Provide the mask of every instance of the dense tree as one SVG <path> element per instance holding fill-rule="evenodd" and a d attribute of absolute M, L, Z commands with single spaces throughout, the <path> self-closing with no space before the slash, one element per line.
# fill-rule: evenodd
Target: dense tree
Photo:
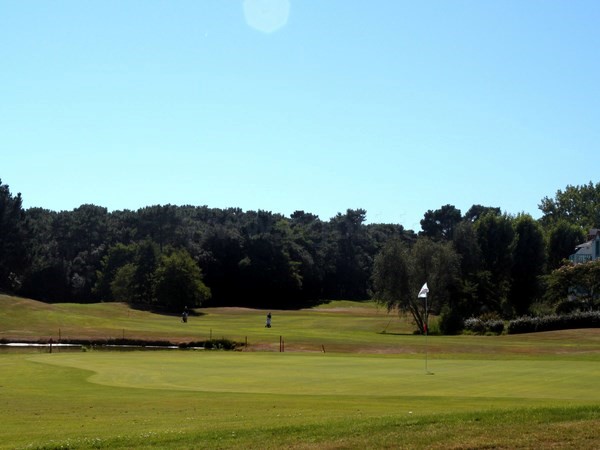
<path fill-rule="evenodd" d="M 554 199 L 545 196 L 538 207 L 543 213 L 542 222 L 546 227 L 555 224 L 561 220 L 564 220 L 571 224 L 587 229 L 600 226 L 600 182 L 594 185 L 591 181 L 587 185 L 577 186 L 568 185 L 564 190 L 558 190 Z"/>
<path fill-rule="evenodd" d="M 157 269 L 160 255 L 157 243 L 149 240 L 145 240 L 140 242 L 127 245 L 117 244 L 109 249 L 99 263 L 100 268 L 97 272 L 97 280 L 93 292 L 97 298 L 105 301 L 109 300 L 122 301 L 137 305 L 145 305 L 149 306 L 155 304 L 154 293 L 154 274 Z"/>
<path fill-rule="evenodd" d="M 575 252 L 575 247 L 585 241 L 586 234 L 580 226 L 572 224 L 563 219 L 560 219 L 550 227 L 548 234 L 548 241 L 547 245 L 548 261 L 548 266 L 549 270 L 553 270 L 559 268 L 568 257 Z"/>
<path fill-rule="evenodd" d="M 323 298 L 323 281 L 325 277 L 325 257 L 324 246 L 326 239 L 324 233 L 325 225 L 316 215 L 299 211 L 295 211 L 290 218 L 290 226 L 292 234 L 293 243 L 289 250 L 292 260 L 298 264 L 298 271 L 302 281 L 302 291 L 304 299 L 309 301 Z"/>
<path fill-rule="evenodd" d="M 185 250 L 174 250 L 162 255 L 158 266 L 154 275 L 154 291 L 157 304 L 171 312 L 175 312 L 182 311 L 186 308 L 193 308 L 201 306 L 204 301 L 210 298 L 210 289 L 203 283 L 201 271 L 196 263 Z"/>
<path fill-rule="evenodd" d="M 14 196 L 10 193 L 9 185 L 3 185 L 0 179 L 0 290 L 12 290 L 18 288 L 21 283 L 21 276 L 26 269 L 28 261 L 26 249 L 26 225 L 25 214 L 22 207 L 22 199 L 20 193 Z"/>
<path fill-rule="evenodd" d="M 136 245 L 136 250 L 134 271 L 132 277 L 133 302 L 142 305 L 155 305 L 154 290 L 154 274 L 159 264 L 160 250 L 157 244 L 151 240 L 145 240 Z"/>
<path fill-rule="evenodd" d="M 598 186 L 568 187 L 554 199 L 543 199 L 544 216 L 539 222 L 525 216 L 509 217 L 497 208 L 473 205 L 462 218 L 454 206 L 446 205 L 425 214 L 419 236 L 397 224 L 366 224 L 366 210 L 350 209 L 326 221 L 304 211 L 296 211 L 289 217 L 265 211 L 243 211 L 238 208 L 221 209 L 204 206 L 157 205 L 139 209 L 109 212 L 103 207 L 85 204 L 71 211 L 57 212 L 36 208 L 23 211 L 20 195 L 13 197 L 7 187 L 0 184 L 0 290 L 16 289 L 19 294 L 46 301 L 100 301 L 120 300 L 161 309 L 174 301 L 164 296 L 157 298 L 156 275 L 165 257 L 177 252 L 185 252 L 204 275 L 203 281 L 213 294 L 210 301 L 203 299 L 203 305 L 239 305 L 257 307 L 302 307 L 327 299 L 366 299 L 372 291 L 395 304 L 405 297 L 406 312 L 423 282 L 427 281 L 431 289 L 430 299 L 434 312 L 445 311 L 443 324 L 459 323 L 456 319 L 490 312 L 508 316 L 526 312 L 532 301 L 539 297 L 536 283 L 539 275 L 558 267 L 585 238 L 586 227 L 596 224 Z M 393 250 L 392 241 L 401 244 L 407 253 L 408 283 L 401 289 L 380 277 Z M 544 239 L 540 236 L 540 223 L 544 226 Z M 415 322 L 419 324 L 419 311 L 415 309 Z M 545 270 L 544 241 L 548 258 Z"/>
<path fill-rule="evenodd" d="M 367 297 L 368 282 L 372 271 L 373 257 L 373 249 L 364 225 L 366 218 L 366 211 L 362 209 L 353 210 L 349 208 L 345 214 L 338 213 L 330 222 L 330 241 L 332 245 L 328 256 L 334 269 L 333 273 L 329 274 L 328 292 L 333 298 L 363 299 Z"/>
<path fill-rule="evenodd" d="M 373 278 L 373 298 L 387 307 L 388 311 L 397 308 L 399 312 L 408 312 L 412 314 L 416 323 L 423 323 L 423 312 L 419 307 L 419 303 L 415 301 L 417 288 L 412 276 L 413 271 L 410 251 L 408 245 L 396 237 L 390 240 L 376 256 L 374 261 Z"/>
<path fill-rule="evenodd" d="M 514 231 L 511 218 L 507 215 L 497 215 L 487 213 L 475 223 L 475 229 L 482 258 L 480 269 L 477 274 L 478 290 L 477 295 L 480 301 L 491 311 L 495 311 L 508 316 L 513 315 L 508 299 L 511 283 L 511 277 L 513 261 L 512 246 L 514 235 Z"/>
<path fill-rule="evenodd" d="M 27 241 L 27 249 L 31 259 L 30 264 L 25 273 L 21 289 L 18 291 L 22 295 L 48 302 L 59 301 L 70 301 L 69 278 L 67 274 L 69 265 L 61 254 L 55 232 L 54 222 L 59 213 L 40 208 L 30 208 L 26 212 L 29 233 Z"/>
<path fill-rule="evenodd" d="M 596 260 L 580 264 L 575 264 L 568 262 L 559 268 L 551 272 L 545 279 L 547 288 L 545 296 L 550 303 L 555 306 L 558 312 L 570 312 L 576 310 L 592 310 L 597 309 L 600 305 L 600 260 Z"/>
<path fill-rule="evenodd" d="M 399 239 L 390 240 L 380 253 L 376 256 L 373 274 L 374 298 L 387 306 L 388 310 L 395 308 L 402 312 L 410 312 L 419 331 L 424 332 L 429 311 L 435 311 L 439 313 L 443 306 L 451 303 L 457 296 L 460 285 L 460 259 L 450 242 L 437 242 L 425 237 L 420 237 L 411 249 Z M 430 290 L 428 297 L 428 311 L 425 310 L 425 302 L 417 297 L 419 289 L 426 281 Z"/>
<path fill-rule="evenodd" d="M 167 245 L 179 246 L 181 242 L 178 232 L 181 222 L 181 218 L 178 214 L 178 207 L 171 205 L 155 205 L 138 210 L 137 216 L 138 216 L 137 234 L 138 239 L 148 239 L 158 244 L 160 251 Z"/>
<path fill-rule="evenodd" d="M 419 238 L 412 249 L 413 257 L 415 261 L 415 272 L 414 276 L 417 282 L 420 278 L 427 282 L 430 290 L 428 297 L 430 301 L 430 308 L 438 313 L 443 305 L 447 305 L 455 300 L 460 290 L 460 257 L 450 242 L 437 242 L 424 238 Z"/>
<path fill-rule="evenodd" d="M 476 222 L 480 218 L 487 214 L 497 215 L 501 215 L 501 209 L 498 207 L 488 207 L 480 205 L 474 205 L 464 214 L 463 220 L 471 222 Z"/>
<path fill-rule="evenodd" d="M 451 239 L 455 226 L 459 224 L 462 220 L 461 211 L 452 205 L 446 204 L 436 211 L 429 210 L 424 214 L 424 218 L 420 222 L 422 230 L 420 234 L 435 240 L 447 239 Z"/>
<path fill-rule="evenodd" d="M 202 243 L 202 253 L 199 264 L 203 271 L 206 284 L 210 286 L 215 304 L 226 305 L 237 305 L 243 296 L 244 289 L 239 282 L 241 275 L 240 262 L 245 258 L 243 239 L 237 229 L 225 227 L 213 227 L 205 236 Z"/>
<path fill-rule="evenodd" d="M 456 251 L 461 258 L 460 262 L 461 272 L 463 277 L 466 277 L 477 272 L 481 264 L 481 250 L 479 246 L 476 232 L 473 224 L 469 221 L 463 221 L 455 227 L 452 242 Z"/>
<path fill-rule="evenodd" d="M 116 269 L 109 284 L 110 294 L 111 298 L 115 299 L 115 300 L 132 304 L 136 304 L 137 302 L 136 294 L 134 284 L 134 275 L 137 268 L 134 263 L 126 263 Z"/>
<path fill-rule="evenodd" d="M 478 296 L 479 278 L 479 273 L 481 269 L 481 265 L 482 255 L 474 225 L 470 220 L 464 220 L 456 226 L 453 235 L 452 243 L 460 259 L 460 277 L 462 285 L 457 296 L 449 306 L 448 312 L 461 317 L 478 316 L 484 309 L 484 304 Z"/>
<path fill-rule="evenodd" d="M 129 287 L 132 283 L 135 267 L 134 262 L 136 258 L 136 254 L 137 246 L 133 244 L 125 245 L 120 242 L 109 248 L 108 253 L 101 259 L 100 268 L 97 273 L 97 281 L 93 291 L 95 296 L 102 301 L 120 300 L 133 301 L 133 291 L 129 292 Z M 115 292 L 113 284 L 118 272 L 126 265 L 130 266 L 119 276 L 118 286 L 126 285 L 127 289 L 128 295 L 123 295 L 124 289 L 118 288 L 119 294 Z"/>
<path fill-rule="evenodd" d="M 527 313 L 530 306 L 540 295 L 540 277 L 543 275 L 546 261 L 544 236 L 542 228 L 531 216 L 523 214 L 514 219 L 514 240 L 512 246 L 512 256 L 513 262 L 511 274 L 511 288 L 509 296 L 509 301 L 517 315 L 523 315 Z"/>

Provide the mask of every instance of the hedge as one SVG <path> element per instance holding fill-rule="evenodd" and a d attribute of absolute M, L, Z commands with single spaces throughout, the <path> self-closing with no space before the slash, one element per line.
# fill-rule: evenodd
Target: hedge
<path fill-rule="evenodd" d="M 587 312 L 578 312 L 560 315 L 552 315 L 537 317 L 524 316 L 510 321 L 508 325 L 508 334 L 513 334 L 571 329 L 582 328 L 600 328 L 600 311 L 589 311 Z"/>
<path fill-rule="evenodd" d="M 497 319 L 485 319 L 472 317 L 465 320 L 464 323 L 464 329 L 472 332 L 478 334 L 484 334 L 488 333 L 501 334 L 504 329 L 504 321 Z"/>

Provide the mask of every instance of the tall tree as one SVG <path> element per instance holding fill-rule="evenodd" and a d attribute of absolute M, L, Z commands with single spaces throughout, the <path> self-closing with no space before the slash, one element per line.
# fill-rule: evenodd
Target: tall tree
<path fill-rule="evenodd" d="M 193 308 L 201 306 L 204 301 L 210 298 L 210 289 L 203 283 L 202 274 L 197 264 L 185 250 L 174 250 L 161 256 L 160 263 L 156 270 L 154 277 L 154 289 L 156 301 L 159 306 L 173 312 L 183 311 L 187 307 Z"/>
<path fill-rule="evenodd" d="M 468 221 L 474 223 L 486 214 L 501 215 L 501 209 L 497 207 L 488 207 L 477 204 L 472 206 L 464 215 L 463 220 Z"/>
<path fill-rule="evenodd" d="M 511 284 L 512 254 L 512 245 L 514 237 L 514 231 L 511 218 L 507 215 L 486 214 L 474 224 L 482 259 L 482 267 L 478 274 L 478 297 L 490 311 L 495 311 L 510 316 L 512 312 L 508 299 Z"/>
<path fill-rule="evenodd" d="M 238 230 L 232 227 L 215 226 L 205 235 L 202 244 L 203 253 L 200 259 L 200 265 L 203 271 L 206 284 L 211 287 L 212 294 L 211 303 L 222 306 L 235 305 L 242 298 L 244 290 L 241 279 L 240 263 L 244 258 L 243 239 Z"/>
<path fill-rule="evenodd" d="M 21 282 L 21 277 L 27 266 L 28 262 L 26 250 L 26 227 L 25 216 L 22 206 L 22 200 L 20 192 L 14 197 L 10 192 L 8 185 L 3 185 L 0 179 L 0 289 L 12 290 L 18 288 Z"/>
<path fill-rule="evenodd" d="M 160 251 L 156 243 L 148 239 L 138 244 L 136 249 L 135 268 L 132 278 L 134 297 L 135 303 L 142 304 L 153 304 L 155 300 L 154 295 L 154 275 L 159 263 Z"/>
<path fill-rule="evenodd" d="M 448 204 L 435 211 L 429 210 L 424 214 L 424 218 L 420 222 L 422 230 L 420 234 L 435 240 L 447 239 L 451 239 L 454 228 L 461 220 L 461 211 L 454 206 Z"/>
<path fill-rule="evenodd" d="M 586 234 L 580 226 L 570 223 L 564 219 L 560 219 L 551 226 L 548 235 L 547 251 L 548 255 L 548 269 L 551 271 L 560 267 L 565 259 L 575 252 L 576 246 L 585 241 Z"/>
<path fill-rule="evenodd" d="M 478 275 L 482 264 L 482 257 L 474 225 L 470 220 L 464 220 L 455 227 L 452 242 L 456 251 L 460 258 L 460 267 L 462 286 L 460 293 L 460 297 L 454 304 L 449 305 L 454 315 L 462 317 L 477 316 L 481 313 L 483 305 L 478 296 L 479 284 L 479 279 Z"/>
<path fill-rule="evenodd" d="M 416 285 L 412 275 L 413 271 L 410 251 L 408 245 L 399 239 L 395 238 L 387 242 L 379 253 L 375 256 L 373 274 L 373 298 L 387 307 L 388 311 L 397 308 L 399 312 L 411 313 L 416 323 L 423 323 L 423 312 L 415 301 L 415 293 Z"/>
<path fill-rule="evenodd" d="M 120 295 L 112 290 L 112 285 L 119 270 L 124 266 L 129 265 L 125 272 L 121 273 L 117 286 L 122 286 L 126 285 L 129 290 L 132 283 L 136 257 L 137 245 L 133 244 L 125 245 L 121 243 L 117 244 L 109 248 L 106 255 L 102 259 L 97 275 L 97 280 L 93 290 L 94 295 L 99 299 L 103 301 L 118 300 L 132 300 L 134 295 L 123 295 L 124 289 L 119 288 Z"/>
<path fill-rule="evenodd" d="M 54 223 L 58 213 L 40 208 L 29 208 L 26 212 L 29 234 L 27 244 L 27 250 L 31 258 L 31 262 L 25 274 L 19 294 L 28 297 L 48 302 L 69 300 L 69 280 L 67 274 L 67 263 L 60 253 Z"/>
<path fill-rule="evenodd" d="M 439 312 L 443 305 L 449 304 L 457 294 L 460 286 L 460 259 L 450 242 L 436 242 L 428 238 L 419 237 L 412 249 L 398 239 L 393 239 L 389 241 L 375 259 L 373 275 L 374 298 L 381 303 L 385 304 L 389 310 L 396 308 L 401 312 L 407 312 L 411 314 L 416 325 L 421 332 L 425 332 L 425 326 L 429 312 L 425 310 L 425 302 L 417 298 L 418 291 L 424 282 L 428 283 L 430 294 L 428 298 L 428 309 Z"/>
<path fill-rule="evenodd" d="M 558 190 L 554 199 L 545 196 L 540 203 L 539 208 L 544 214 L 541 219 L 542 223 L 547 226 L 555 224 L 562 219 L 570 223 L 586 229 L 600 226 L 600 182 L 594 185 L 591 181 L 587 185 L 577 186 L 568 185 L 564 190 Z"/>
<path fill-rule="evenodd" d="M 513 264 L 511 274 L 512 279 L 509 300 L 517 315 L 522 315 L 528 312 L 530 306 L 538 297 L 540 293 L 540 278 L 544 272 L 546 260 L 544 235 L 541 226 L 529 215 L 523 214 L 516 217 L 513 222 L 514 228 L 514 239 L 512 247 Z"/>
<path fill-rule="evenodd" d="M 330 222 L 330 237 L 332 244 L 330 256 L 334 260 L 335 273 L 333 277 L 335 281 L 330 283 L 331 293 L 334 298 L 357 299 L 367 298 L 368 284 L 372 272 L 373 258 L 373 248 L 365 227 L 366 213 L 365 209 L 348 209 L 345 214 L 338 213 Z"/>
<path fill-rule="evenodd" d="M 555 270 L 545 277 L 546 285 L 547 288 L 545 294 L 546 299 L 555 306 L 558 312 L 570 312 L 574 310 L 584 310 L 584 311 L 597 309 L 600 305 L 600 260 L 596 260 L 580 264 L 576 264 L 569 262 Z"/>
<path fill-rule="evenodd" d="M 167 205 L 155 205 L 138 210 L 138 215 L 139 219 L 138 226 L 138 238 L 143 239 L 149 239 L 158 244 L 161 252 L 166 245 L 181 246 L 181 241 L 177 232 L 181 223 L 181 218 L 177 215 L 178 207 L 169 204 Z"/>
<path fill-rule="evenodd" d="M 460 257 L 456 252 L 451 242 L 437 242 L 425 237 L 420 237 L 416 242 L 411 251 L 413 261 L 413 276 L 415 287 L 419 287 L 426 281 L 429 287 L 428 302 L 429 310 L 439 313 L 444 305 L 453 305 L 457 302 L 460 289 Z M 426 311 L 426 318 L 430 311 Z"/>

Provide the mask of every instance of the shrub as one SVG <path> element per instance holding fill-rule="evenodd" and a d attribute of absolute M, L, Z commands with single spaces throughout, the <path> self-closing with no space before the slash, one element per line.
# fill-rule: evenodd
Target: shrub
<path fill-rule="evenodd" d="M 485 331 L 485 327 L 482 320 L 479 318 L 472 317 L 470 318 L 465 320 L 464 323 L 464 329 L 472 332 L 478 334 L 483 334 Z"/>
<path fill-rule="evenodd" d="M 478 318 L 472 317 L 464 321 L 464 329 L 472 332 L 476 334 L 484 334 L 488 333 L 493 334 L 501 334 L 504 330 L 505 325 L 503 320 L 496 318 L 492 317 L 488 318 L 482 317 Z"/>
<path fill-rule="evenodd" d="M 230 350 L 235 350 L 237 346 L 235 342 L 227 339 L 221 338 L 223 339 L 215 339 L 204 342 L 204 348 L 207 349 Z"/>
<path fill-rule="evenodd" d="M 485 322 L 486 329 L 490 332 L 494 333 L 495 334 L 501 334 L 504 330 L 505 324 L 503 320 L 497 319 L 492 319 Z"/>
<path fill-rule="evenodd" d="M 508 334 L 514 334 L 536 332 L 561 330 L 565 329 L 586 328 L 596 328 L 600 327 L 600 311 L 590 311 L 586 312 L 577 312 L 569 314 L 557 315 L 550 315 L 539 317 L 524 316 L 510 321 L 508 328 Z"/>
<path fill-rule="evenodd" d="M 441 333 L 445 335 L 454 335 L 459 333 L 463 330 L 464 326 L 464 321 L 459 313 L 448 308 L 445 306 L 443 310 L 442 310 L 439 322 L 439 328 Z"/>

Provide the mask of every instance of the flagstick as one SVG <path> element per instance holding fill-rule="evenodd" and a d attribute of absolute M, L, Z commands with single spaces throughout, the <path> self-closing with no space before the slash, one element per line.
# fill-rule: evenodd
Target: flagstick
<path fill-rule="evenodd" d="M 427 296 L 427 292 L 425 295 L 425 326 L 426 346 L 426 350 L 425 367 L 425 371 L 427 375 L 433 375 L 433 373 L 428 370 L 428 311 Z"/>
<path fill-rule="evenodd" d="M 426 346 L 426 350 L 425 367 L 425 371 L 428 375 L 429 374 L 428 367 L 428 311 L 427 298 L 427 294 L 425 294 L 425 326 Z"/>
<path fill-rule="evenodd" d="M 426 374 L 433 375 L 433 373 L 428 371 L 428 307 L 427 300 L 429 289 L 426 282 L 420 290 L 417 298 L 425 298 L 424 324 L 424 328 L 426 340 L 425 353 L 425 370 Z"/>

